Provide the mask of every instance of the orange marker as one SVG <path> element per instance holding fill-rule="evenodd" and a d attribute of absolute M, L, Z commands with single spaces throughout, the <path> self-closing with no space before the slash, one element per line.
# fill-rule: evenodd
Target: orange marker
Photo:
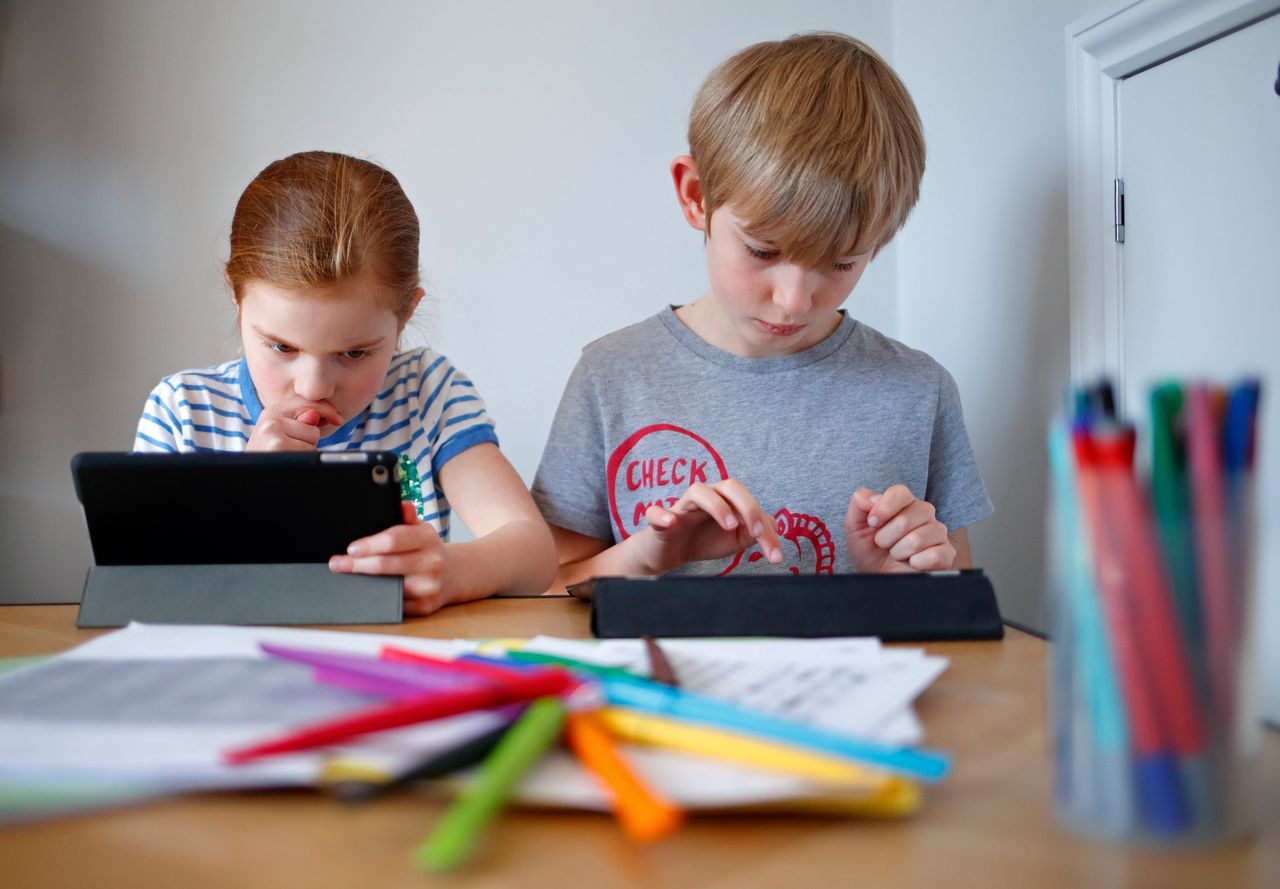
<path fill-rule="evenodd" d="M 618 751 L 611 735 L 592 712 L 578 712 L 568 714 L 565 727 L 568 744 L 585 768 L 603 783 L 611 795 L 611 808 L 627 836 L 635 842 L 650 843 L 666 837 L 677 829 L 683 821 L 683 812 L 650 790 L 639 778 Z"/>

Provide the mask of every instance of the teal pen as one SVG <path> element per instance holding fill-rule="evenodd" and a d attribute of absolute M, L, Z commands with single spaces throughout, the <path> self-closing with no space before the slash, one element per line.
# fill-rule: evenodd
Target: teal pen
<path fill-rule="evenodd" d="M 565 718 L 565 707 L 556 697 L 544 697 L 533 702 L 500 740 L 456 802 L 449 809 L 436 829 L 415 851 L 415 861 L 425 870 L 445 870 L 461 865 L 466 861 L 486 826 L 499 813 L 512 789 L 561 735 Z"/>
<path fill-rule="evenodd" d="M 1067 697 L 1071 704 L 1083 699 L 1086 710 L 1069 715 L 1074 729 L 1069 740 L 1080 747 L 1072 750 L 1070 789 L 1079 808 L 1071 809 L 1077 816 L 1089 818 L 1096 828 L 1110 834 L 1125 834 L 1136 822 L 1129 754 L 1130 737 L 1115 665 L 1112 660 L 1088 540 L 1082 524 L 1084 520 L 1078 499 L 1070 430 L 1064 421 L 1052 425 L 1048 442 L 1049 460 L 1060 532 L 1063 536 L 1066 601 L 1063 608 L 1073 630 L 1071 638 L 1056 641 L 1071 653 L 1075 693 Z"/>

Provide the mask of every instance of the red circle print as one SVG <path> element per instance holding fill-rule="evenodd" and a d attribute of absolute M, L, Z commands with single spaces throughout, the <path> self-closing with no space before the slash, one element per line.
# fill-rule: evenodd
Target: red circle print
<path fill-rule="evenodd" d="M 723 459 L 708 442 L 689 430 L 670 424 L 655 424 L 638 429 L 614 450 L 607 463 L 610 512 L 622 540 L 645 527 L 644 514 L 648 507 L 655 504 L 666 506 L 673 505 L 690 485 L 697 482 L 712 482 L 729 478 Z"/>

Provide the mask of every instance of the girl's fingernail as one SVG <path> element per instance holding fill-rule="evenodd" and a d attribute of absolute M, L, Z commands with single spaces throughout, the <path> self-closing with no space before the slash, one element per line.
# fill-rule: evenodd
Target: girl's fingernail
<path fill-rule="evenodd" d="M 347 553 L 352 556 L 358 556 L 362 555 L 366 552 L 367 546 L 363 541 L 355 541 L 348 546 Z"/>
<path fill-rule="evenodd" d="M 751 532 L 753 536 L 758 537 L 763 534 L 763 525 L 757 521 L 752 527 Z"/>
<path fill-rule="evenodd" d="M 877 527 L 880 523 L 880 518 L 874 515 L 870 515 L 867 520 L 867 524 L 871 527 Z"/>
<path fill-rule="evenodd" d="M 731 529 L 737 527 L 739 523 L 736 517 L 730 516 L 725 523 L 727 528 Z"/>
<path fill-rule="evenodd" d="M 331 570 L 340 571 L 345 569 L 349 561 L 348 557 L 336 555 L 329 559 L 329 567 Z"/>
<path fill-rule="evenodd" d="M 869 497 L 869 501 L 873 504 L 877 502 L 880 498 L 881 494 L 873 494 Z"/>

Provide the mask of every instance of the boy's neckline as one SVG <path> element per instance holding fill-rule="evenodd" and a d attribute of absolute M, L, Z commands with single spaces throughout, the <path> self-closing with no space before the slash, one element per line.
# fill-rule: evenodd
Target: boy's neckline
<path fill-rule="evenodd" d="M 824 359 L 839 349 L 853 333 L 858 323 L 843 309 L 837 310 L 841 317 L 840 323 L 833 332 L 819 342 L 806 349 L 785 355 L 769 357 L 747 357 L 729 352 L 709 343 L 692 330 L 677 316 L 676 311 L 681 306 L 669 305 L 657 314 L 658 319 L 679 342 L 699 357 L 723 366 L 752 373 L 771 373 L 795 369 Z"/>

